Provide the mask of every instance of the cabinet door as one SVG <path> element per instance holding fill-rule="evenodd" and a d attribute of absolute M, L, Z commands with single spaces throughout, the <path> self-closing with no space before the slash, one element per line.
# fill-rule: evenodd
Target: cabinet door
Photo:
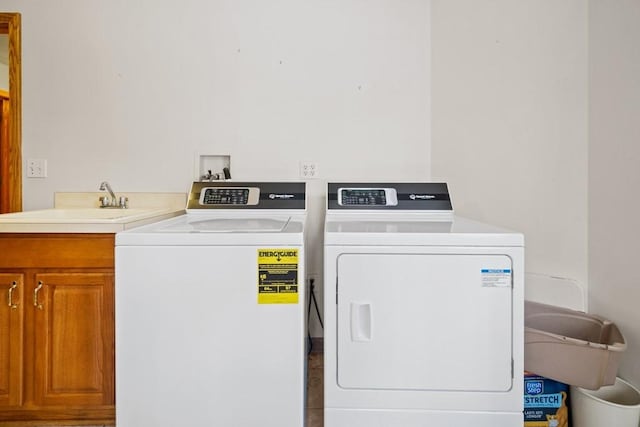
<path fill-rule="evenodd" d="M 34 355 L 35 365 L 35 384 L 34 398 L 37 405 L 109 405 L 114 403 L 114 386 L 113 382 L 114 360 L 114 310 L 113 275 L 109 273 L 61 273 L 35 274 L 35 280 L 37 304 L 34 309 L 35 347 Z"/>
<path fill-rule="evenodd" d="M 22 402 L 22 389 L 23 379 L 22 375 L 23 335 L 23 306 L 24 276 L 20 274 L 0 274 L 0 403 L 0 407 L 20 406 Z"/>

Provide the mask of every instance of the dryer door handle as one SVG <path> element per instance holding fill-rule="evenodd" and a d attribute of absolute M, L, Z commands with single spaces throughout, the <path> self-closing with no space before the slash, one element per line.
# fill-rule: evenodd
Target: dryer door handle
<path fill-rule="evenodd" d="M 372 335 L 372 308 L 370 303 L 359 303 L 351 302 L 351 339 L 355 342 L 366 342 L 371 341 Z"/>

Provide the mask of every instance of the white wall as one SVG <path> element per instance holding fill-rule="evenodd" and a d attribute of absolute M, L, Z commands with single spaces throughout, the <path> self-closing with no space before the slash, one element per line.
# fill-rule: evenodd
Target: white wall
<path fill-rule="evenodd" d="M 619 375 L 640 387 L 640 272 L 638 265 L 640 234 L 640 200 L 638 196 L 640 187 L 640 49 L 640 2 L 633 0 L 605 1 L 590 0 L 590 40 L 589 81 L 590 99 L 589 124 L 590 139 L 589 162 L 589 297 L 591 310 L 613 320 L 621 329 L 628 343 L 628 349 L 623 355 Z"/>
<path fill-rule="evenodd" d="M 587 286 L 587 6 L 584 0 L 517 0 L 434 0 L 432 7 L 432 114 L 432 176 L 450 182 L 456 213 L 524 232 L 526 245 L 526 267 L 528 271 L 575 279 Z"/>
<path fill-rule="evenodd" d="M 424 0 L 324 0 L 318 3 L 293 0 L 182 0 L 97 1 L 63 0 L 54 2 L 2 0 L 1 9 L 22 12 L 23 116 L 23 157 L 48 159 L 48 179 L 24 178 L 24 210 L 52 207 L 54 191 L 95 191 L 102 180 L 108 180 L 116 191 L 187 191 L 194 174 L 194 152 L 231 155 L 231 173 L 236 180 L 298 180 L 300 160 L 317 161 L 321 178 L 336 180 L 427 180 L 430 176 L 430 127 L 429 2 Z M 324 179 L 310 182 L 310 223 L 313 241 L 320 242 L 324 207 Z M 322 269 L 320 244 L 312 247 L 309 272 L 320 277 Z"/>

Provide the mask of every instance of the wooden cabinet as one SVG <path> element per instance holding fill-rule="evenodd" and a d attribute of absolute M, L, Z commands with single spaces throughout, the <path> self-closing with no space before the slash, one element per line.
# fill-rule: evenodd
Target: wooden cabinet
<path fill-rule="evenodd" d="M 16 425 L 36 421 L 57 421 L 61 424 L 83 421 L 87 424 L 114 423 L 115 414 L 114 355 L 114 234 L 25 234 L 0 233 L 0 362 L 0 425 Z"/>

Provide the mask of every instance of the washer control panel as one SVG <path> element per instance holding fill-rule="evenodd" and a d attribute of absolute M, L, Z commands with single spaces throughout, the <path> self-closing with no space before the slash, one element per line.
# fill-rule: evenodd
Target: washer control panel
<path fill-rule="evenodd" d="M 396 206 L 398 202 L 396 189 L 392 188 L 340 188 L 338 191 L 338 204 L 342 206 Z"/>
<path fill-rule="evenodd" d="M 255 187 L 208 187 L 201 190 L 199 204 L 203 206 L 222 205 L 257 205 L 259 200 L 260 189 Z"/>
<path fill-rule="evenodd" d="M 287 210 L 306 211 L 306 184 L 302 182 L 256 182 L 224 181 L 195 181 L 192 185 L 188 196 L 186 209 L 187 213 L 204 213 L 219 210 Z"/>

